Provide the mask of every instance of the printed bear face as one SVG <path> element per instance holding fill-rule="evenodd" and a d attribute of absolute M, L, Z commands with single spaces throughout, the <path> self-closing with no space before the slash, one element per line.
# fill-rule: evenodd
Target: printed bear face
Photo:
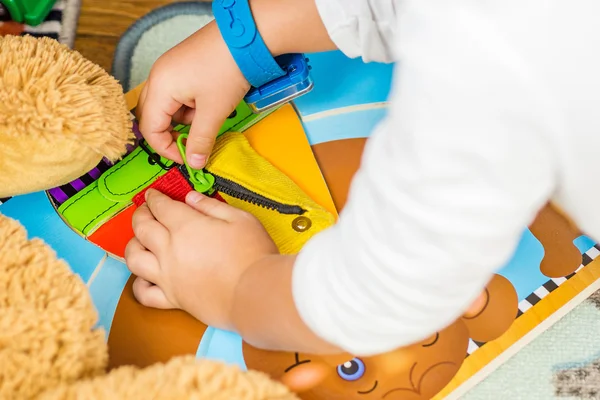
<path fill-rule="evenodd" d="M 293 389 L 300 392 L 301 397 L 306 400 L 331 399 L 429 399 L 456 374 L 465 357 L 468 340 L 468 332 L 464 323 L 456 323 L 424 341 L 403 349 L 399 349 L 384 355 L 372 357 L 356 358 L 337 364 L 334 357 L 311 356 L 295 353 L 280 353 L 270 354 L 244 344 L 244 356 L 249 367 L 261 370 L 289 385 Z"/>
<path fill-rule="evenodd" d="M 466 356 L 469 338 L 479 341 L 493 340 L 503 334 L 515 319 L 518 301 L 516 292 L 508 279 L 496 274 L 483 293 L 464 315 L 451 325 L 421 342 L 384 354 L 371 357 L 353 358 L 348 355 L 320 356 L 297 353 L 271 352 L 258 349 L 243 343 L 244 358 L 248 368 L 260 370 L 285 383 L 305 400 L 346 399 L 426 400 L 431 398 L 448 384 L 458 371 Z"/>

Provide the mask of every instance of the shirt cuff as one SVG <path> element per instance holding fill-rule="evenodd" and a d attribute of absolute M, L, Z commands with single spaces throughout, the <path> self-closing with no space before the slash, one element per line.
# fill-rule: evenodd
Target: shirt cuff
<path fill-rule="evenodd" d="M 356 58 L 362 55 L 361 49 L 353 39 L 356 35 L 358 28 L 356 19 L 347 16 L 344 8 L 341 2 L 328 0 L 316 0 L 316 5 L 321 18 L 326 29 L 331 39 L 339 50 L 344 53 L 347 57 Z"/>

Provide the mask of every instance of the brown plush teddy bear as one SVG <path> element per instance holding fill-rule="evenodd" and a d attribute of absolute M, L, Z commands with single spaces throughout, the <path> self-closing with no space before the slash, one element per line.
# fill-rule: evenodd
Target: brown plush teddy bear
<path fill-rule="evenodd" d="M 213 361 L 199 360 L 192 356 L 175 358 L 165 364 L 157 364 L 144 369 L 126 366 L 107 372 L 108 352 L 103 331 L 94 328 L 98 318 L 85 283 L 39 239 L 27 239 L 26 231 L 15 221 L 0 215 L 0 399 L 128 399 L 149 398 L 172 399 L 296 399 L 286 386 L 272 380 L 263 372 L 245 371 Z M 42 190 L 64 184 L 90 170 L 104 157 L 114 160 L 121 156 L 133 137 L 130 118 L 120 85 L 102 69 L 56 41 L 30 37 L 0 36 L 0 198 Z"/>

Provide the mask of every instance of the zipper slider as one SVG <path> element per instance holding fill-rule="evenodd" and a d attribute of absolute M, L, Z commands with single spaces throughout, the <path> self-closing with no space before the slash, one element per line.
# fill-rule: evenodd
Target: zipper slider
<path fill-rule="evenodd" d="M 213 190 L 213 186 L 215 182 L 215 177 L 209 173 L 205 172 L 203 169 L 199 170 L 191 168 L 187 162 L 186 155 L 186 147 L 183 142 L 183 140 L 187 139 L 188 135 L 183 133 L 178 136 L 177 141 L 177 146 L 185 166 L 189 175 L 189 179 L 195 190 L 201 193 L 205 193 L 212 194 Z"/>

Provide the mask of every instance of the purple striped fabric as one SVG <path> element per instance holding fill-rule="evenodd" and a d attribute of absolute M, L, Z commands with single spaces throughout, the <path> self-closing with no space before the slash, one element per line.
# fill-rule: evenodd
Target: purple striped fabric
<path fill-rule="evenodd" d="M 86 187 L 85 183 L 80 179 L 78 179 L 71 182 L 70 183 L 73 188 L 77 191 L 80 191 Z"/>
<path fill-rule="evenodd" d="M 134 120 L 132 129 L 134 134 L 137 139 L 142 139 L 143 137 L 139 129 L 139 125 L 138 125 L 137 121 Z"/>
<path fill-rule="evenodd" d="M 83 176 L 65 185 L 51 189 L 48 191 L 57 204 L 61 204 L 99 178 L 103 173 L 114 165 L 108 159 L 103 158 L 99 165 Z M 136 138 L 140 139 L 142 138 L 137 121 L 134 120 L 132 129 Z M 134 145 L 127 145 L 127 153 L 130 153 L 136 146 Z"/>
<path fill-rule="evenodd" d="M 106 160 L 102 160 L 98 166 L 83 176 L 65 185 L 51 189 L 48 192 L 58 204 L 62 204 L 77 193 L 85 188 L 100 177 L 104 171 L 108 170 L 113 165 Z"/>
<path fill-rule="evenodd" d="M 98 167 L 97 167 L 90 171 L 89 174 L 92 178 L 97 179 L 102 175 L 102 173 Z"/>
<path fill-rule="evenodd" d="M 57 203 L 61 204 L 68 200 L 69 196 L 59 187 L 55 188 L 53 188 L 48 191 L 49 193 L 52 197 Z"/>

